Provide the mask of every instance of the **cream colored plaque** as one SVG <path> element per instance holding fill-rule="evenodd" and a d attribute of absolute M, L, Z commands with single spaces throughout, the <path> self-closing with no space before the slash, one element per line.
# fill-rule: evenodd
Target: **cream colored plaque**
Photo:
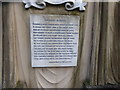
<path fill-rule="evenodd" d="M 40 15 L 32 14 L 30 17 L 31 35 L 31 51 L 32 67 L 64 67 L 73 66 L 77 66 L 78 47 L 79 33 L 79 20 L 80 20 L 79 16 L 61 15 Z"/>

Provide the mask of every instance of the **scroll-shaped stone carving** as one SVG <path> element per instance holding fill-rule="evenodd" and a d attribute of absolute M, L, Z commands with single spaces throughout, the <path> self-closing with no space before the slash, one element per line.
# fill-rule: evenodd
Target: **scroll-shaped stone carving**
<path fill-rule="evenodd" d="M 25 5 L 26 3 L 25 8 L 30 8 L 31 6 L 35 7 L 39 9 L 44 9 L 46 7 L 46 3 L 52 4 L 55 5 L 61 4 L 65 3 L 65 8 L 68 10 L 72 10 L 78 8 L 79 8 L 80 12 L 81 11 L 85 10 L 85 7 L 87 3 L 83 2 L 81 1 L 83 0 L 22 0 L 24 4 L 25 2 Z"/>

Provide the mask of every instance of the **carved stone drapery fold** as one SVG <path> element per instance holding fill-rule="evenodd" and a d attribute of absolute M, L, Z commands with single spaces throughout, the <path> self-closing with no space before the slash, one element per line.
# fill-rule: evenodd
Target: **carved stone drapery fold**
<path fill-rule="evenodd" d="M 72 10 L 78 8 L 79 8 L 80 12 L 81 11 L 85 10 L 85 7 L 87 3 L 83 2 L 81 1 L 83 0 L 33 0 L 35 1 L 31 0 L 22 0 L 23 2 L 24 4 L 25 2 L 25 8 L 30 8 L 32 6 L 39 9 L 44 9 L 46 7 L 46 3 L 53 4 L 53 5 L 64 4 L 65 2 L 65 6 L 66 10 Z"/>

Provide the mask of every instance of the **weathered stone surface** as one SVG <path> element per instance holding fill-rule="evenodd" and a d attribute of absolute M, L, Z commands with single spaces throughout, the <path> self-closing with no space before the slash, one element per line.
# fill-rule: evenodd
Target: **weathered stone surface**
<path fill-rule="evenodd" d="M 119 61 L 120 57 L 119 58 L 120 48 L 120 41 L 119 34 L 120 36 L 119 27 L 119 17 L 120 19 L 119 10 L 120 4 L 116 2 L 112 3 L 101 3 L 97 2 L 99 3 L 88 3 L 87 10 L 84 12 L 79 12 L 78 10 L 72 11 L 67 11 L 64 9 L 64 5 L 53 6 L 48 4 L 48 7 L 44 10 L 34 9 L 36 8 L 25 9 L 23 4 L 21 3 L 4 3 L 3 6 L 3 16 L 4 16 L 3 20 L 4 40 L 3 39 L 4 45 L 3 51 L 4 55 L 3 80 L 3 86 L 6 87 L 13 87 L 17 86 L 17 82 L 22 82 L 19 84 L 26 87 L 39 88 L 69 88 L 80 87 L 84 85 L 82 84 L 89 85 L 104 85 L 108 83 L 112 84 L 116 84 L 120 83 L 120 65 Z M 30 42 L 29 29 L 30 31 L 29 16 L 31 14 L 36 14 L 69 15 L 76 15 L 80 16 L 80 32 L 78 56 L 78 66 L 74 68 L 31 68 L 30 61 L 31 61 L 30 52 Z"/>
<path fill-rule="evenodd" d="M 49 88 L 63 88 L 80 87 L 79 84 L 82 86 L 82 82 L 80 80 L 83 76 L 80 77 L 79 75 L 80 71 L 79 73 L 81 59 L 79 58 L 81 57 L 80 54 L 83 47 L 82 44 L 84 37 L 84 20 L 85 12 L 79 12 L 78 10 L 72 11 L 66 11 L 62 5 L 55 6 L 49 5 L 47 6 L 49 7 L 44 10 L 41 10 L 33 8 L 29 9 L 25 9 L 23 3 L 4 3 L 3 7 L 3 11 L 4 19 L 3 17 L 4 25 L 4 42 L 5 46 L 4 47 L 4 77 L 3 81 L 4 87 L 15 87 L 18 81 L 23 82 L 25 82 L 26 86 L 25 84 L 24 86 L 36 88 L 42 88 L 40 87 Z M 31 67 L 30 40 L 30 17 L 29 19 L 30 14 L 34 14 L 59 15 L 76 15 L 81 17 L 80 22 L 82 22 L 80 25 L 79 31 L 81 35 L 80 36 L 79 41 L 78 60 L 78 66 L 74 68 L 75 67 L 63 68 L 33 68 Z M 87 67 L 85 66 L 84 66 L 85 68 Z M 76 82 L 78 81 L 79 83 Z"/>

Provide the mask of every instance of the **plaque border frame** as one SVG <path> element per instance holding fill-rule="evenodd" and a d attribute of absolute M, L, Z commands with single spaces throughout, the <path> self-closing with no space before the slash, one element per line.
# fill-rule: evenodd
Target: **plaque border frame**
<path fill-rule="evenodd" d="M 78 64 L 78 59 L 79 49 L 79 45 L 77 47 L 78 47 L 76 59 L 76 62 L 73 66 L 72 64 L 68 65 L 64 65 L 56 66 L 58 65 L 52 66 L 54 65 L 50 66 L 51 65 L 47 66 L 49 65 L 43 66 L 39 66 L 41 65 L 37 66 L 33 65 L 33 58 L 31 54 L 31 64 L 32 68 L 59 68 L 63 67 L 61 68 L 66 67 L 76 67 Z M 30 53 L 33 54 L 32 50 L 33 46 L 32 47 L 33 41 L 31 40 L 32 36 L 31 31 L 32 27 L 30 22 Z M 29 18 L 30 16 L 30 20 L 31 22 L 32 15 L 43 15 L 44 17 L 45 14 L 30 14 Z M 79 30 L 78 37 L 78 45 L 79 43 L 79 40 L 80 36 L 79 38 L 80 30 L 79 32 L 80 28 L 79 26 L 78 28 L 78 32 Z M 49 14 L 47 14 L 50 15 L 55 16 L 53 15 L 58 16 L 60 16 L 56 14 L 57 15 L 53 14 L 55 15 Z M 79 23 L 78 23 L 80 26 L 80 21 L 79 19 L 78 21 Z M 61 16 L 66 16 L 68 15 L 59 15 Z M 78 15 L 69 15 L 72 16 L 76 16 Z M 80 16 L 77 17 L 79 17 L 80 20 L 80 18 Z M 75 61 L 75 60 L 74 59 L 74 61 Z M 47 16 L 47 15 L 46 15 L 46 16 Z"/>

